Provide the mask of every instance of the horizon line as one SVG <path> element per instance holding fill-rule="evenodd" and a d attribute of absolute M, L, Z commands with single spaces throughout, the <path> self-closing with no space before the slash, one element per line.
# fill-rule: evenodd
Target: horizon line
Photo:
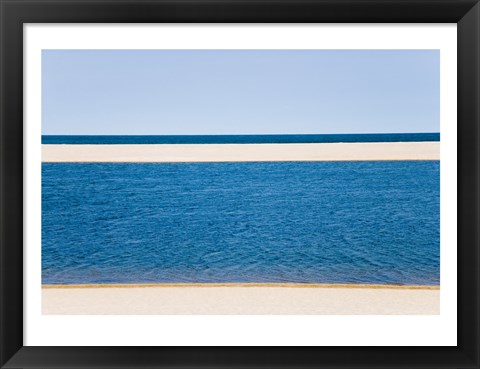
<path fill-rule="evenodd" d="M 285 136 L 292 135 L 381 135 L 404 134 L 440 134 L 440 132 L 369 132 L 367 133 L 256 133 L 248 134 L 250 133 L 232 134 L 43 134 L 43 132 L 41 136 L 277 136 L 281 135 Z"/>

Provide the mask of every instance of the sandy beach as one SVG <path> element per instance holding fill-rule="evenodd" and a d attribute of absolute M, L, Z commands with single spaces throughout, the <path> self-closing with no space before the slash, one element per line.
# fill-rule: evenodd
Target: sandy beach
<path fill-rule="evenodd" d="M 42 162 L 226 162 L 285 161 L 373 161 L 396 160 L 440 160 L 440 142 L 390 142 L 388 143 L 332 143 L 310 144 L 162 144 L 138 145 L 42 145 Z"/>
<path fill-rule="evenodd" d="M 154 284 L 152 285 L 48 285 L 42 287 L 42 313 L 53 315 L 225 315 L 263 315 L 267 314 L 280 315 L 435 315 L 440 312 L 440 291 L 438 287 L 422 286 L 387 286 L 353 285 L 239 284 Z"/>
<path fill-rule="evenodd" d="M 252 315 L 272 314 L 278 315 L 434 315 L 440 312 L 440 288 L 427 286 L 291 284 L 154 284 L 149 285 L 45 285 L 42 289 L 42 314 L 95 315 Z M 393 142 L 389 143 L 335 143 L 313 144 L 210 144 L 94 145 L 42 145 L 42 162 L 227 162 L 243 161 L 247 162 L 264 161 L 375 161 L 398 160 L 440 160 L 440 142 Z"/>

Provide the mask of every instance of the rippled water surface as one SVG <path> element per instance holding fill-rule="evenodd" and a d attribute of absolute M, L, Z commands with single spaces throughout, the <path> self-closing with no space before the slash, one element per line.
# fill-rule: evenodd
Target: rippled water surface
<path fill-rule="evenodd" d="M 401 162 L 325 162 L 257 163 L 95 164 L 64 163 L 42 164 L 42 283 L 232 282 L 283 282 L 439 284 L 439 161 Z"/>

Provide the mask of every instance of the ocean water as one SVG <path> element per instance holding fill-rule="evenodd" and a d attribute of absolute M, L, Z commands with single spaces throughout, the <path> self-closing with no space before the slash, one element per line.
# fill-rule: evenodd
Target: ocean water
<path fill-rule="evenodd" d="M 70 136 L 46 135 L 42 136 L 42 144 L 219 144 L 236 143 L 240 144 L 285 143 L 325 143 L 348 142 L 401 142 L 424 141 L 440 141 L 440 133 L 399 133 L 397 134 L 328 134 L 276 135 L 195 135 L 133 136 Z"/>
<path fill-rule="evenodd" d="M 94 283 L 217 282 L 266 282 L 408 284 L 439 285 L 439 161 L 399 161 L 394 162 L 190 163 L 135 164 L 87 163 L 42 164 L 42 283 L 49 284 Z"/>

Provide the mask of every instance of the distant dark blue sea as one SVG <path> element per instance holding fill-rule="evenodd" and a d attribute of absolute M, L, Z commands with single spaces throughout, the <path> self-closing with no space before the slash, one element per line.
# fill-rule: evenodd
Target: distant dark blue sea
<path fill-rule="evenodd" d="M 439 285 L 439 165 L 438 161 L 381 162 L 308 162 L 127 164 L 97 163 L 42 164 L 42 282 L 46 284 L 111 283 L 230 282 L 366 283 L 371 284 L 406 284 Z"/>
<path fill-rule="evenodd" d="M 274 143 L 325 143 L 348 142 L 403 142 L 426 141 L 440 141 L 440 133 L 399 133 L 397 134 L 304 134 L 298 135 L 294 134 L 280 135 L 183 135 L 145 136 L 90 136 L 46 135 L 42 136 L 42 144 L 251 144 Z"/>

